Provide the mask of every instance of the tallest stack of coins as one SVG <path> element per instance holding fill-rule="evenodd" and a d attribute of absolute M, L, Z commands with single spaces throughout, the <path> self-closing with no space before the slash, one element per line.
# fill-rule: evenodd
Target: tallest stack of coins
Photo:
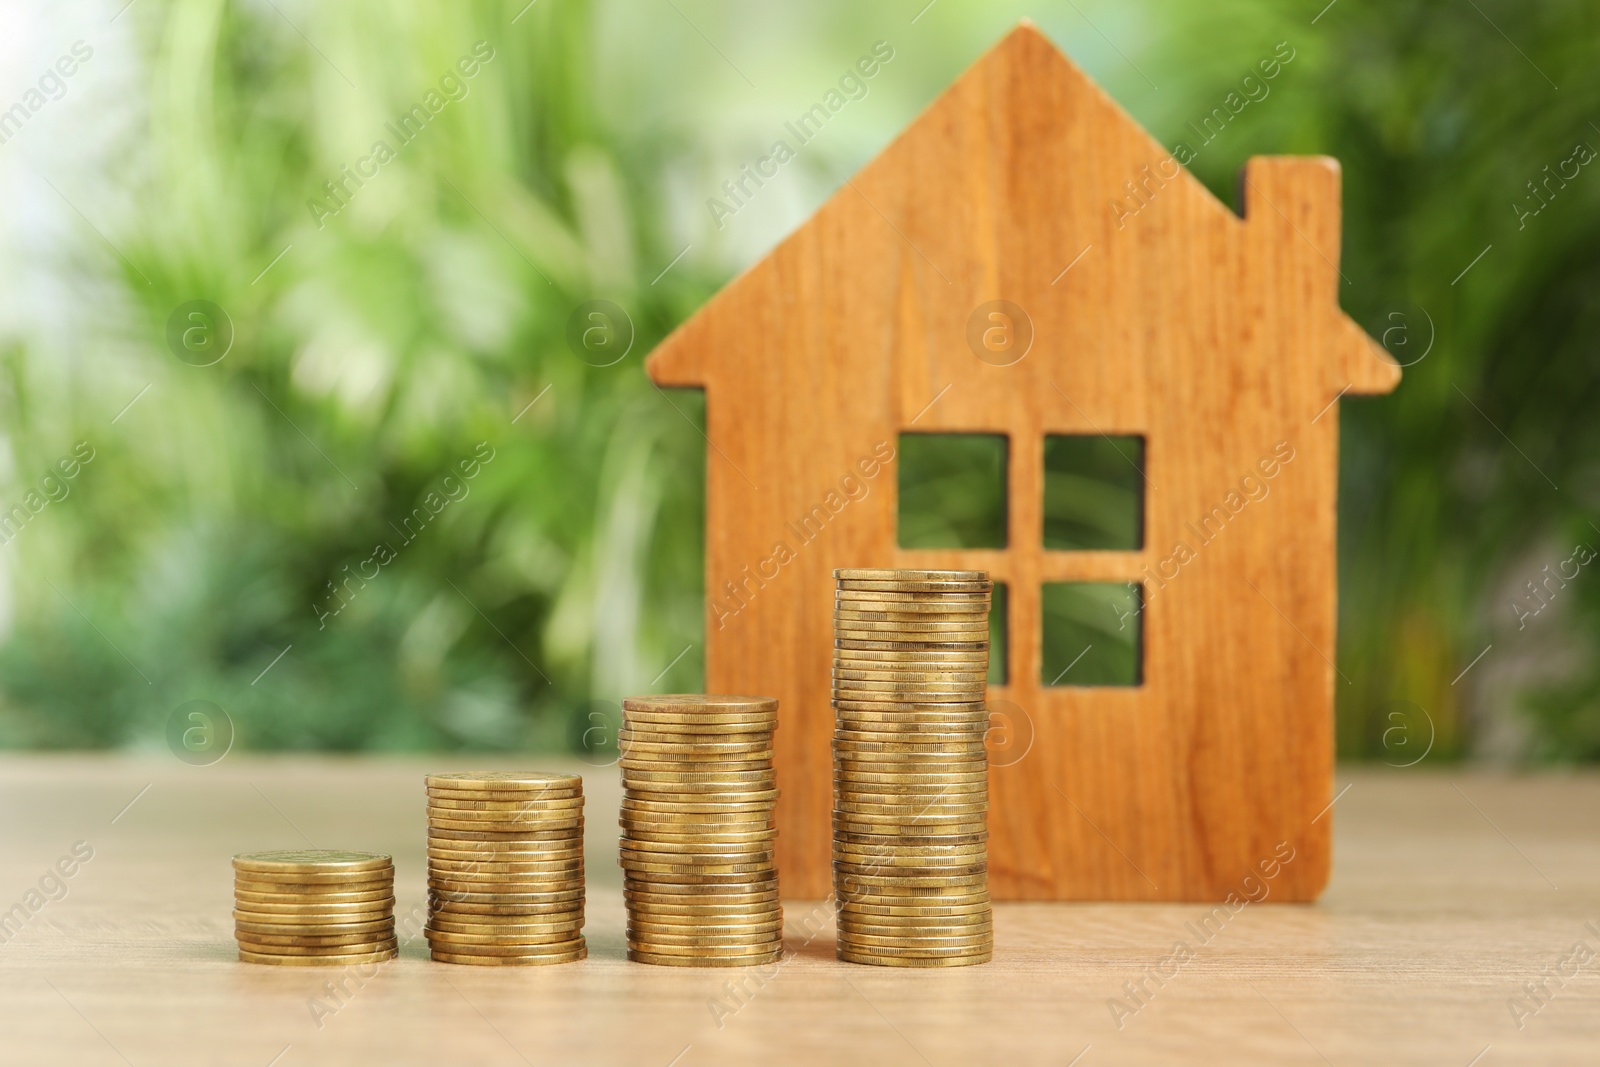
<path fill-rule="evenodd" d="M 986 688 L 991 580 L 981 571 L 837 570 L 833 675 L 835 800 L 833 858 L 838 926 L 837 957 L 848 962 L 903 967 L 957 966 L 987 962 L 993 955 L 992 926 L 987 881 L 987 828 Z"/>
<path fill-rule="evenodd" d="M 773 819 L 777 790 L 771 760 L 778 701 L 761 697 L 686 695 L 625 698 L 619 745 L 623 787 L 621 862 L 625 875 L 628 958 L 639 962 L 680 966 L 747 966 L 774 963 L 782 951 L 782 917 L 774 855 L 776 831 Z"/>

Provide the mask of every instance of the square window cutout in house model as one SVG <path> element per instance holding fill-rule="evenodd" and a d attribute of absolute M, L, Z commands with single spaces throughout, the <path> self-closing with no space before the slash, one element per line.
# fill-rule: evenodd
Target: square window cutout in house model
<path fill-rule="evenodd" d="M 991 677 L 990 886 L 997 899 L 1222 900 L 1267 868 L 1275 900 L 1313 900 L 1328 880 L 1332 823 L 1338 401 L 1395 388 L 1399 366 L 1339 309 L 1340 181 L 1336 162 L 1318 157 L 1254 157 L 1241 175 L 1242 218 L 1216 199 L 1039 32 L 1024 23 L 987 53 L 801 227 L 667 338 L 646 364 L 657 384 L 707 390 L 707 683 L 710 691 L 778 695 L 779 865 L 786 895 L 821 898 L 829 891 L 832 717 L 829 694 L 833 568 L 944 568 L 987 570 L 1005 593 L 991 648 L 1005 660 Z M 1123 210 L 1130 181 L 1143 190 L 1137 214 Z"/>

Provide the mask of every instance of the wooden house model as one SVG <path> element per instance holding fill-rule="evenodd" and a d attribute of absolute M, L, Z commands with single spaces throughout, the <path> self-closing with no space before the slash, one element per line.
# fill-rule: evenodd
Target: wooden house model
<path fill-rule="evenodd" d="M 831 572 L 835 567 L 982 568 L 1006 586 L 1007 680 L 989 690 L 1032 743 L 990 771 L 990 882 L 995 899 L 1220 900 L 1266 883 L 1272 900 L 1313 900 L 1329 877 L 1333 793 L 1338 399 L 1394 389 L 1398 365 L 1339 309 L 1340 181 L 1336 162 L 1316 157 L 1254 157 L 1241 174 L 1242 217 L 1223 205 L 1033 27 L 1023 24 L 1001 40 L 804 224 L 667 338 L 646 363 L 657 385 L 707 390 L 707 690 L 778 696 L 779 870 L 786 896 L 822 898 L 829 891 Z M 897 457 L 905 434 L 1004 435 L 1006 543 L 999 548 L 909 549 L 897 537 Z M 1131 440 L 1141 499 L 1138 540 L 1119 549 L 1049 550 L 1043 531 L 1044 449 L 1055 436 Z M 1041 599 L 1051 583 L 1122 583 L 1135 589 L 1138 668 L 1134 685 L 1086 685 L 1043 676 Z"/>

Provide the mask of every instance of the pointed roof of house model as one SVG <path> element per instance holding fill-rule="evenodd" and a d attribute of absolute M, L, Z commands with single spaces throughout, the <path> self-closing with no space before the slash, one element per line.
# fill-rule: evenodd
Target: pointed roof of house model
<path fill-rule="evenodd" d="M 663 340 L 646 361 L 647 372 L 658 384 L 701 385 L 715 372 L 718 359 L 743 358 L 738 350 L 704 344 L 709 322 L 742 306 L 744 296 L 784 262 L 785 251 L 820 232 L 844 225 L 865 206 L 906 237 L 905 211 L 922 202 L 933 212 L 948 213 L 948 228 L 921 218 L 949 236 L 932 248 L 914 241 L 914 253 L 952 287 L 954 301 L 991 294 L 1001 267 L 984 256 L 999 242 L 962 243 L 1003 222 L 999 197 L 1057 212 L 1075 203 L 1105 217 L 1106 229 L 1136 242 L 1142 215 L 1155 208 L 1189 217 L 1188 226 L 1245 226 L 1263 212 L 1282 222 L 1302 254 L 1318 256 L 1336 277 L 1339 254 L 1339 165 L 1329 157 L 1255 157 L 1241 175 L 1245 217 L 1234 214 L 1029 21 L 1024 21 L 987 52 L 878 155 L 838 189 L 804 224 Z M 1342 312 L 1330 325 L 1326 355 L 1348 394 L 1382 394 L 1398 385 L 1401 370 L 1388 353 Z M 929 165 L 953 147 L 984 155 L 1000 147 L 1019 160 L 1027 156 L 1026 146 L 985 143 L 984 136 L 1053 139 L 1063 148 L 1050 165 L 988 175 L 981 186 L 968 186 L 947 168 Z M 1000 121 L 974 123 L 973 109 L 1007 106 L 1014 108 Z M 1059 249 L 1064 267 L 1080 247 L 1090 254 L 1096 243 L 1088 232 L 1078 246 Z"/>

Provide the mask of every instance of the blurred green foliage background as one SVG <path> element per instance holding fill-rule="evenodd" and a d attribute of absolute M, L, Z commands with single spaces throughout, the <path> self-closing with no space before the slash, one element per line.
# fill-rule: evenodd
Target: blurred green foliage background
<path fill-rule="evenodd" d="M 1600 144 L 1600 72 L 1591 61 L 1600 14 L 1591 4 L 1292 2 L 938 3 L 472 2 L 113 0 L 72 6 L 11 4 L 0 17 L 0 109 L 25 105 L 0 147 L 0 508 L 25 508 L 4 548 L 0 595 L 0 744 L 16 747 L 159 746 L 171 709 L 193 698 L 222 704 L 251 748 L 572 748 L 598 707 L 628 691 L 697 688 L 702 675 L 703 408 L 696 394 L 654 391 L 639 364 L 656 341 L 811 212 L 1019 18 L 1029 16 L 1165 145 L 1198 141 L 1190 128 L 1286 43 L 1294 58 L 1193 160 L 1192 171 L 1230 205 L 1236 170 L 1256 153 L 1327 153 L 1344 163 L 1344 307 L 1410 367 L 1393 397 L 1343 403 L 1339 743 L 1343 756 L 1446 759 L 1587 760 L 1600 756 L 1600 579 L 1574 553 L 1600 547 L 1596 320 L 1600 315 L 1600 180 L 1577 147 Z M 880 39 L 895 58 L 760 196 L 718 226 L 704 203 Z M 166 342 L 173 311 L 196 299 L 224 308 L 234 335 L 225 359 L 201 368 L 177 359 Z M 632 320 L 631 348 L 610 366 L 567 341 L 573 309 L 596 298 L 615 302 Z M 442 106 L 406 138 L 387 130 L 432 91 Z"/>

